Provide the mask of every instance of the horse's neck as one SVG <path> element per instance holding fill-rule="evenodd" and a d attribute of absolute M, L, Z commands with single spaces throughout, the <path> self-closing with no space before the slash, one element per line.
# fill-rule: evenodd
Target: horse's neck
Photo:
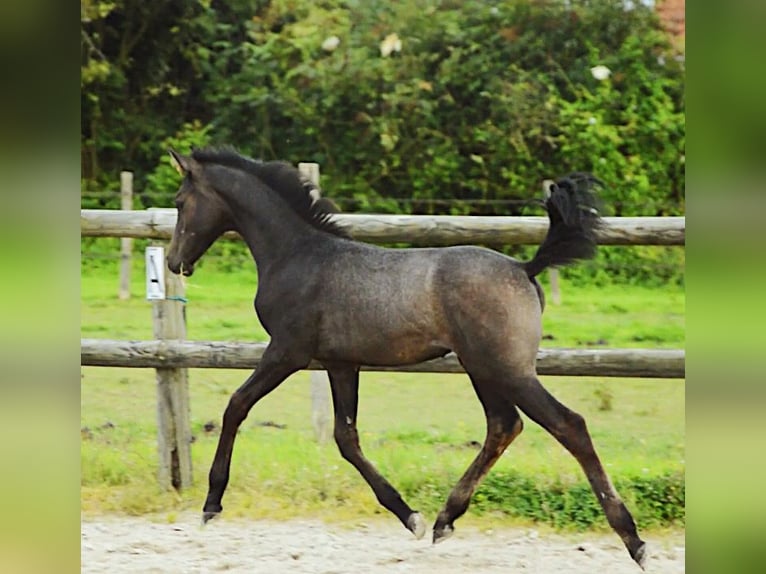
<path fill-rule="evenodd" d="M 274 192 L 268 191 L 260 186 L 256 187 L 240 194 L 230 204 L 234 215 L 236 230 L 246 242 L 260 272 L 275 261 L 289 257 L 298 244 L 316 234 L 316 230 L 296 213 L 286 202 L 275 196 Z"/>

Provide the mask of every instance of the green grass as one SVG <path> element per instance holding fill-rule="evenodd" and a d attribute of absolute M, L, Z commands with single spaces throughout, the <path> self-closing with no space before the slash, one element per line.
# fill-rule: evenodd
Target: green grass
<path fill-rule="evenodd" d="M 206 492 L 206 476 L 215 448 L 218 432 L 206 433 L 203 427 L 208 420 L 218 424 L 231 392 L 245 380 L 247 371 L 195 369 L 189 371 L 195 486 L 180 494 L 161 492 L 156 483 L 156 401 L 153 369 L 82 368 L 81 417 L 82 508 L 86 514 L 113 511 L 139 514 L 199 508 Z M 224 501 L 227 515 L 274 517 L 317 515 L 331 519 L 371 516 L 384 512 L 355 470 L 340 457 L 334 444 L 316 445 L 311 426 L 308 372 L 299 372 L 256 405 L 240 430 L 234 455 L 231 480 Z M 399 489 L 411 505 L 433 515 L 477 452 L 471 442 L 484 440 L 483 412 L 465 375 L 364 372 L 361 377 L 359 422 L 362 446 L 384 475 Z M 668 494 L 652 494 L 669 475 L 676 489 L 685 469 L 684 380 L 671 380 L 544 377 L 543 382 L 562 402 L 584 415 L 605 466 L 642 523 L 671 524 L 684 520 L 676 511 L 665 521 L 651 505 L 662 504 Z M 473 516 L 499 512 L 504 520 L 539 520 L 561 528 L 569 520 L 579 526 L 605 525 L 586 486 L 583 475 L 573 458 L 539 427 L 525 419 L 525 429 L 486 479 L 469 512 Z M 555 337 L 543 343 L 551 347 L 581 346 L 603 339 L 609 347 L 684 347 L 684 297 L 681 288 L 647 289 L 637 287 L 577 288 L 563 284 L 561 306 L 547 305 L 544 330 Z M 253 268 L 226 274 L 202 269 L 187 281 L 188 338 L 218 340 L 267 340 L 251 308 L 256 277 Z M 114 269 L 88 269 L 82 273 L 81 317 L 83 338 L 151 339 L 151 305 L 143 300 L 143 271 L 138 264 L 133 279 L 133 299 L 118 302 Z M 585 506 L 569 503 L 554 512 L 550 501 L 581 500 Z M 265 422 L 279 423 L 284 429 L 261 425 Z M 641 502 L 646 491 L 651 500 Z"/>
<path fill-rule="evenodd" d="M 685 293 L 680 287 L 650 288 L 637 286 L 612 285 L 604 287 L 577 287 L 564 285 L 562 289 L 562 303 L 554 306 L 549 300 L 543 315 L 544 347 L 583 347 L 600 346 L 612 348 L 683 348 L 685 336 Z"/>
<path fill-rule="evenodd" d="M 132 513 L 197 508 L 203 499 L 206 472 L 213 456 L 217 434 L 203 431 L 206 421 L 218 422 L 230 392 L 244 380 L 242 371 L 194 370 L 190 372 L 192 427 L 195 438 L 192 449 L 197 485 L 179 498 L 162 493 L 154 485 L 156 466 L 154 372 L 146 369 L 125 371 L 84 367 L 82 383 L 82 423 L 91 433 L 82 443 L 83 509 L 87 512 L 119 511 Z M 483 440 L 484 422 L 480 407 L 464 375 L 362 373 L 359 421 L 362 445 L 367 455 L 416 507 L 433 514 L 477 452 L 469 443 Z M 334 445 L 316 445 L 310 424 L 309 374 L 297 373 L 255 407 L 241 428 L 234 457 L 232 479 L 226 498 L 227 513 L 272 517 L 317 513 L 334 516 L 352 511 L 364 515 L 380 511 L 366 484 L 338 454 Z M 564 402 L 585 416 L 598 449 L 615 482 L 630 477 L 648 477 L 684 471 L 684 381 L 656 380 L 546 378 L 545 385 Z M 515 473 L 547 484 L 558 481 L 572 486 L 583 482 L 582 473 L 570 455 L 537 426 L 527 420 L 525 430 L 492 471 L 492 475 Z M 612 411 L 602 411 L 594 387 L 612 392 Z M 285 430 L 262 425 L 265 421 L 285 425 Z"/>

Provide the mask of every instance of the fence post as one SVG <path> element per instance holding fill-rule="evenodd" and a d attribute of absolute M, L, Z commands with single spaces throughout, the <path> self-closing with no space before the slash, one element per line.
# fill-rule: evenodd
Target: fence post
<path fill-rule="evenodd" d="M 156 368 L 158 407 L 158 426 L 159 482 L 162 487 L 168 489 L 172 487 L 178 490 L 192 485 L 190 409 L 188 389 L 188 376 L 186 368 Z M 184 288 L 181 277 L 165 271 L 164 278 L 166 300 L 153 301 L 152 306 L 154 335 L 156 339 L 163 340 L 172 339 L 181 340 L 185 339 L 186 331 Z"/>
<path fill-rule="evenodd" d="M 320 444 L 325 443 L 329 440 L 331 434 L 330 413 L 329 381 L 326 371 L 311 371 L 310 376 L 310 381 L 311 387 L 310 391 L 312 411 L 312 422 L 315 438 Z M 306 162 L 298 163 L 299 171 L 316 186 L 319 187 L 319 164 Z"/>
<path fill-rule="evenodd" d="M 559 271 L 555 268 L 548 269 L 552 303 L 559 306 L 561 302 L 561 296 L 559 284 Z M 550 197 L 551 193 L 550 188 L 555 182 L 551 180 L 543 180 L 543 193 L 546 200 Z"/>
<path fill-rule="evenodd" d="M 120 274 L 118 296 L 119 300 L 126 300 L 130 298 L 130 276 L 132 261 L 132 239 L 122 237 L 121 242 L 120 267 Z M 133 173 L 129 171 L 123 171 L 120 173 L 121 193 L 121 210 L 133 210 Z"/>

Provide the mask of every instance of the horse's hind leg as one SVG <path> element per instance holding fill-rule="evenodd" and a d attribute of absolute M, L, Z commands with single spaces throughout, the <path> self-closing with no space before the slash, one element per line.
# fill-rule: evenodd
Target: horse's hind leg
<path fill-rule="evenodd" d="M 614 488 L 599 459 L 582 416 L 574 412 L 556 400 L 541 384 L 535 376 L 517 380 L 514 388 L 517 406 L 526 414 L 550 433 L 576 458 L 583 469 L 593 490 L 603 509 L 610 525 L 623 541 L 633 559 L 643 568 L 645 560 L 645 543 L 639 538 L 634 520 Z"/>
<path fill-rule="evenodd" d="M 426 527 L 422 516 L 407 505 L 396 490 L 378 471 L 375 467 L 364 455 L 360 447 L 356 423 L 357 416 L 359 371 L 357 367 L 349 366 L 326 366 L 330 380 L 335 416 L 334 436 L 342 457 L 354 466 L 370 486 L 381 504 L 398 517 L 401 522 L 419 539 L 424 535 Z"/>
<path fill-rule="evenodd" d="M 521 433 L 523 426 L 519 413 L 510 401 L 493 389 L 491 385 L 480 382 L 471 377 L 476 392 L 484 408 L 487 421 L 487 433 L 482 449 L 450 493 L 445 505 L 439 514 L 433 528 L 433 543 L 438 542 L 451 535 L 454 530 L 453 522 L 465 513 L 475 490 L 480 482 L 514 439 Z"/>

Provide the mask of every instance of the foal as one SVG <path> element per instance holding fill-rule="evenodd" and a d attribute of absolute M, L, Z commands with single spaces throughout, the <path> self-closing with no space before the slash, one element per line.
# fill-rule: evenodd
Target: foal
<path fill-rule="evenodd" d="M 610 524 L 623 541 L 632 558 L 643 567 L 645 548 L 632 518 L 609 479 L 595 451 L 583 418 L 557 401 L 540 383 L 536 374 L 536 358 L 541 335 L 542 291 L 535 277 L 549 266 L 564 265 L 594 255 L 599 219 L 592 190 L 596 180 L 586 174 L 575 174 L 552 183 L 546 205 L 551 227 L 531 261 L 520 262 L 489 249 L 473 246 L 434 248 L 389 249 L 353 241 L 310 196 L 315 188 L 287 163 L 254 161 L 229 150 L 207 149 L 184 156 L 170 152 L 184 178 L 176 197 L 178 217 L 167 259 L 170 271 L 191 276 L 195 263 L 224 231 L 237 231 L 247 243 L 257 266 L 258 284 L 254 309 L 271 339 L 256 370 L 232 396 L 225 411 L 218 445 L 209 476 L 209 488 L 203 511 L 203 522 L 220 514 L 237 430 L 255 403 L 315 358 L 328 371 L 335 414 L 334 435 L 342 456 L 355 467 L 371 487 L 380 503 L 419 538 L 426 532 L 425 522 L 361 452 L 357 428 L 359 366 L 393 366 L 417 363 L 455 352 L 466 371 L 486 414 L 487 430 L 483 447 L 449 495 L 433 526 L 434 543 L 452 534 L 455 520 L 465 513 L 475 488 L 522 429 L 520 410 L 554 436 L 579 461 Z"/>

